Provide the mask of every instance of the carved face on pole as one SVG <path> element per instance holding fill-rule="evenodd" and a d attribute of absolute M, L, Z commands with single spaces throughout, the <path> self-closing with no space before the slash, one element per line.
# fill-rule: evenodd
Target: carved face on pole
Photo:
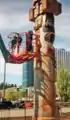
<path fill-rule="evenodd" d="M 46 16 L 45 20 L 45 24 L 43 26 L 43 31 L 45 34 L 44 38 L 45 40 L 46 41 L 51 42 L 53 44 L 55 36 L 54 33 L 55 32 L 54 27 L 54 17 L 52 13 L 47 13 Z"/>

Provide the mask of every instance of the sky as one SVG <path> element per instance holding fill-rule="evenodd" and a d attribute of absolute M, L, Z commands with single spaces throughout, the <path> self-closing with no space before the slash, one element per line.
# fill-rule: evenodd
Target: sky
<path fill-rule="evenodd" d="M 3 38 L 5 44 L 7 47 L 8 41 L 7 36 L 10 32 L 14 31 L 15 32 L 22 32 L 30 30 L 28 29 L 33 29 L 33 23 L 29 21 L 28 16 L 29 18 L 28 14 L 29 12 L 29 8 L 32 7 L 32 0 L 0 0 L 0 32 Z M 55 34 L 56 34 L 54 46 L 57 48 L 63 48 L 67 50 L 70 50 L 70 0 L 57 0 L 62 3 L 62 14 L 58 15 L 60 16 L 55 16 Z M 16 84 L 22 84 L 22 65 L 18 65 L 8 64 L 6 66 L 7 70 L 6 68 L 6 82 Z M 2 55 L 0 51 L 0 82 L 3 82 L 4 78 L 4 60 Z"/>

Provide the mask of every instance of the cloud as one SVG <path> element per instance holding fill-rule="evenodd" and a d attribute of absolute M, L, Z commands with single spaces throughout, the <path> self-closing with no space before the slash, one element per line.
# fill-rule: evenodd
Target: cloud
<path fill-rule="evenodd" d="M 65 38 L 70 38 L 70 31 L 69 33 L 70 29 L 70 15 L 69 10 L 70 12 L 70 7 L 65 6 L 67 7 L 65 7 L 64 5 L 63 10 L 63 11 L 61 15 L 55 17 L 55 24 L 56 36 L 67 37 Z"/>
<path fill-rule="evenodd" d="M 9 0 L 0 0 L 0 12 L 8 14 L 12 13 L 10 14 L 15 14 L 16 13 L 17 14 L 22 13 L 28 11 L 29 11 L 29 7 L 31 7 L 32 1 L 33 0 L 11 0 L 13 1 Z"/>
<path fill-rule="evenodd" d="M 13 75 L 22 76 L 22 65 L 21 64 L 17 65 L 19 64 L 11 64 L 7 63 L 6 66 L 6 74 L 9 75 Z M 4 73 L 4 62 L 5 64 L 3 57 L 1 55 L 0 60 L 0 72 L 1 74 Z"/>
<path fill-rule="evenodd" d="M 70 0 L 57 0 L 57 1 L 62 3 L 62 5 L 68 5 L 66 6 L 70 5 Z"/>
<path fill-rule="evenodd" d="M 2 31 L 4 29 L 10 29 L 8 28 L 12 29 L 16 29 L 14 28 L 18 29 L 22 28 L 22 25 L 24 27 L 29 25 L 30 23 L 28 18 L 28 14 L 26 12 L 23 16 L 21 13 L 18 17 L 18 15 L 13 15 L 15 14 L 11 15 L 0 14 L 0 30 Z"/>
<path fill-rule="evenodd" d="M 55 43 L 54 44 L 55 48 L 64 48 L 66 50 L 70 51 L 70 43 L 69 39 L 65 39 L 62 37 L 57 36 L 55 39 Z"/>
<path fill-rule="evenodd" d="M 8 75 L 6 74 L 5 82 L 9 83 L 10 84 L 14 84 L 21 85 L 22 83 L 22 79 L 23 81 L 22 76 L 14 75 Z M 2 74 L 0 74 L 0 83 L 4 81 L 4 73 Z"/>
<path fill-rule="evenodd" d="M 8 40 L 7 35 L 11 32 L 20 32 L 29 31 L 27 30 L 32 29 L 32 25 L 33 23 L 29 21 L 29 8 L 31 7 L 32 3 L 32 1 L 30 0 L 23 0 L 25 1 L 21 0 L 11 0 L 13 1 L 9 0 L 0 0 L 0 32 L 3 38 L 4 42 L 7 46 L 8 42 L 7 38 Z"/>
<path fill-rule="evenodd" d="M 22 83 L 22 79 L 23 81 L 22 77 L 22 73 L 23 71 L 21 63 L 20 65 L 16 64 L 17 65 L 13 64 L 6 64 L 6 82 L 12 84 L 17 84 L 21 85 Z M 0 83 L 4 81 L 4 63 L 5 63 L 1 52 L 0 50 Z"/>
<path fill-rule="evenodd" d="M 28 26 L 30 24 L 29 19 L 29 9 L 31 6 L 32 1 L 30 0 L 23 0 L 25 1 L 21 0 L 11 0 L 13 1 L 9 0 L 1 0 L 0 3 L 0 31 L 2 31 L 4 29 L 10 29 L 8 28 L 13 29 L 19 29 L 23 27 Z"/>
<path fill-rule="evenodd" d="M 55 36 L 56 34 L 55 43 L 55 47 L 60 48 L 65 48 L 66 50 L 70 50 L 70 12 L 69 14 L 70 8 L 70 4 L 66 5 L 67 4 L 63 4 L 62 8 L 62 12 L 59 16 L 55 16 Z M 61 1 L 62 1 L 63 0 L 61 0 Z"/>

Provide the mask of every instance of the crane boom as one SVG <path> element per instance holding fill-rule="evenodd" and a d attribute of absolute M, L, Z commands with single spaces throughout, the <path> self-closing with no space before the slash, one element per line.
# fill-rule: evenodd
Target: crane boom
<path fill-rule="evenodd" d="M 8 63 L 10 56 L 10 54 L 8 50 L 7 50 L 2 38 L 1 34 L 0 37 L 0 48 L 4 58 L 5 62 Z"/>

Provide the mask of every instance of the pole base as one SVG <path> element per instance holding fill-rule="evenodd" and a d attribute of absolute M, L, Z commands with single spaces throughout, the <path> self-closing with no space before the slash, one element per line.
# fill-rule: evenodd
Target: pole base
<path fill-rule="evenodd" d="M 37 117 L 35 118 L 34 116 L 32 120 L 56 120 L 56 117 Z"/>
<path fill-rule="evenodd" d="M 38 117 L 38 119 L 36 120 L 55 120 L 55 117 Z"/>

